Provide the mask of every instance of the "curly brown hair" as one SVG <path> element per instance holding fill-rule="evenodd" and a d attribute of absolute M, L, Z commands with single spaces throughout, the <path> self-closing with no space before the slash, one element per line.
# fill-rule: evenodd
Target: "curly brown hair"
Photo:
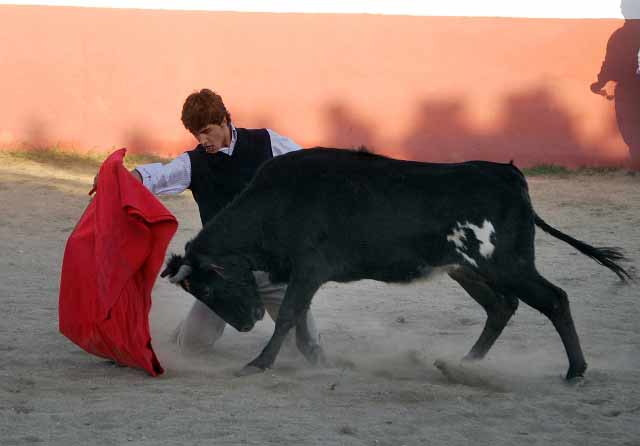
<path fill-rule="evenodd" d="M 188 96 L 183 105 L 181 119 L 186 129 L 195 135 L 203 128 L 210 124 L 220 125 L 226 117 L 227 123 L 231 121 L 230 115 L 226 108 L 220 95 L 209 89 L 202 89 L 198 92 L 194 92 Z"/>

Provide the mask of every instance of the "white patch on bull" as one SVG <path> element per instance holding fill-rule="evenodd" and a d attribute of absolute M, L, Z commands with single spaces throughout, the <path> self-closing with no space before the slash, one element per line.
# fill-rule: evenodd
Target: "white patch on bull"
<path fill-rule="evenodd" d="M 466 238 L 465 228 L 471 230 L 474 234 L 479 243 L 479 254 L 488 259 L 491 257 L 495 249 L 495 247 L 491 241 L 491 237 L 495 232 L 495 228 L 491 222 L 485 219 L 481 227 L 467 221 L 463 224 L 457 221 L 456 226 L 452 231 L 451 234 L 447 235 L 447 241 L 454 243 L 457 253 L 461 255 L 464 260 L 477 267 L 478 265 L 475 259 L 469 256 L 465 242 Z"/>
<path fill-rule="evenodd" d="M 473 231 L 480 244 L 479 250 L 481 255 L 486 258 L 490 258 L 494 251 L 495 247 L 491 241 L 491 235 L 495 233 L 495 229 L 492 223 L 485 219 L 483 223 L 482 228 L 467 222 L 466 226 Z"/>
<path fill-rule="evenodd" d="M 466 240 L 466 236 L 464 230 L 458 228 L 462 228 L 461 227 L 460 223 L 457 223 L 457 228 L 454 227 L 452 234 L 447 236 L 447 240 L 455 244 L 456 248 L 460 249 L 464 249 L 465 245 L 464 244 L 464 240 Z"/>
<path fill-rule="evenodd" d="M 461 249 L 456 248 L 456 251 L 469 263 L 476 267 L 478 267 L 478 265 L 476 261 L 460 250 Z"/>

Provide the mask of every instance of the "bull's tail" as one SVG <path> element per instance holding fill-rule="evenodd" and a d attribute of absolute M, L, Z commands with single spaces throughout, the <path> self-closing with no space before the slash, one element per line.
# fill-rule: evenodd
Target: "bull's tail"
<path fill-rule="evenodd" d="M 626 281 L 632 278 L 630 274 L 621 266 L 616 262 L 626 259 L 620 248 L 612 247 L 595 247 L 581 241 L 573 238 L 549 225 L 536 214 L 534 212 L 535 222 L 536 225 L 549 234 L 567 243 L 575 248 L 582 253 L 590 257 L 602 265 L 608 268 L 618 275 L 622 281 Z"/>

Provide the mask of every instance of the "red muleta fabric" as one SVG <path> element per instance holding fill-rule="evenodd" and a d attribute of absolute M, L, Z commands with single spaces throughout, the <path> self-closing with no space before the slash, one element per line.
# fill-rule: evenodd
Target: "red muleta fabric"
<path fill-rule="evenodd" d="M 153 376 L 161 374 L 163 370 L 152 348 L 148 317 L 151 306 L 151 291 L 163 262 L 167 247 L 178 226 L 177 220 L 163 204 L 127 171 L 122 163 L 127 149 L 120 149 L 111 154 L 101 166 L 98 177 L 97 193 L 87 208 L 67 241 L 62 267 L 59 302 L 59 327 L 61 332 L 84 350 L 101 357 L 113 359 L 120 364 L 144 369 Z"/>

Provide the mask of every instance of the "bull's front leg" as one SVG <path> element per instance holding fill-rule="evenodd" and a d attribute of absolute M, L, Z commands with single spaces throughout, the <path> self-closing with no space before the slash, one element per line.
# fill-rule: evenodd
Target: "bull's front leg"
<path fill-rule="evenodd" d="M 307 273 L 292 275 L 275 323 L 275 330 L 270 340 L 259 356 L 249 363 L 235 375 L 244 376 L 262 372 L 273 365 L 283 343 L 290 329 L 299 325 L 301 319 L 305 318 L 313 296 L 322 282 L 317 279 L 317 275 Z M 319 358 L 324 357 L 318 349 L 301 349 L 302 353 L 311 361 L 309 355 L 315 355 Z"/>

